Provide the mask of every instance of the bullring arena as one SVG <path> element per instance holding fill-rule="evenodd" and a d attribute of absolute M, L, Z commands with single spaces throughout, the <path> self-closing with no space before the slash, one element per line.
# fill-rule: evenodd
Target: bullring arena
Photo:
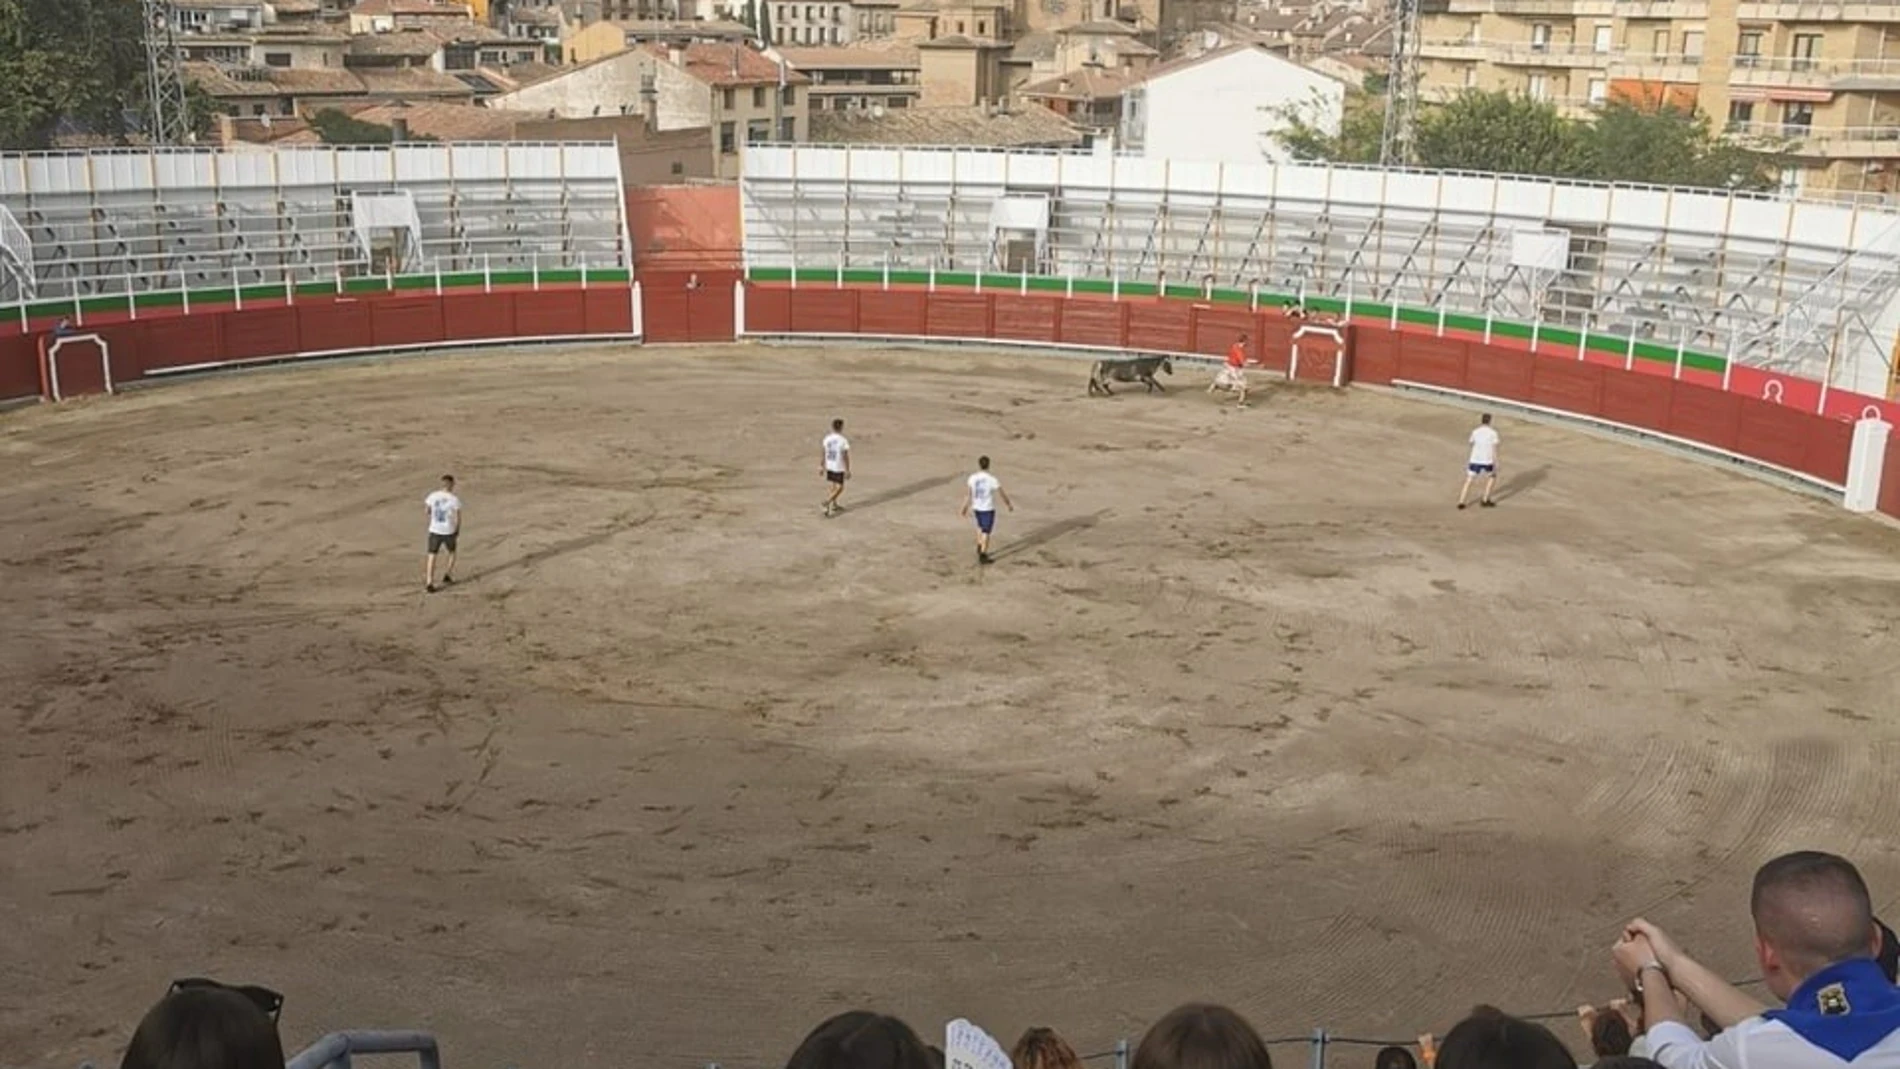
<path fill-rule="evenodd" d="M 1597 302 L 1582 320 L 1543 321 L 1583 288 L 1536 240 L 1494 239 L 1535 264 L 1488 268 L 1469 299 L 1415 251 L 1422 306 L 1289 238 L 1249 276 L 1243 237 L 1200 245 L 1114 221 L 1096 246 L 1078 236 L 1081 177 L 1054 183 L 1038 216 L 1028 177 L 900 195 L 933 166 L 991 168 L 982 154 L 882 152 L 814 180 L 841 150 L 766 149 L 748 156 L 744 273 L 705 263 L 640 269 L 608 150 L 514 188 L 522 149 L 435 146 L 236 161 L 203 154 L 11 160 L 0 184 L 21 328 L 0 341 L 3 392 L 73 398 L 4 414 L 6 744 L 0 829 L 12 967 L 0 974 L 0 1061 L 33 1066 L 109 1060 L 169 979 L 202 974 L 283 990 L 287 1047 L 345 1028 L 427 1029 L 452 1065 L 776 1065 L 819 1018 L 858 1005 L 898 1012 L 927 1036 L 965 1016 L 1000 1036 L 1051 1023 L 1094 1053 L 1191 997 L 1231 1002 L 1272 1036 L 1413 1037 L 1485 1001 L 1530 1014 L 1614 994 L 1605 948 L 1630 915 L 1659 919 L 1731 975 L 1748 976 L 1747 877 L 1780 849 L 1831 848 L 1859 862 L 1887 913 L 1900 901 L 1900 865 L 1888 829 L 1900 532 L 1840 507 L 1860 489 L 1880 512 L 1900 514 L 1900 458 L 1855 451 L 1857 421 L 1893 417 L 1876 348 L 1893 295 L 1885 218 L 1870 210 L 1739 199 L 1726 218 L 1781 211 L 1786 234 L 1842 235 L 1836 263 L 1783 239 L 1779 307 L 1711 296 L 1735 323 Z M 250 229 L 207 214 L 187 277 L 180 238 L 74 238 L 97 204 L 285 202 L 289 174 L 317 205 L 363 185 L 375 206 Z M 457 587 L 420 592 L 421 496 L 451 470 L 469 507 Z M 989 452 L 1019 509 L 1002 517 L 996 565 L 978 569 L 956 504 L 974 455 Z M 1504 427 L 1501 508 L 1454 511 L 1466 434 L 1481 406 Z M 1087 398 L 1084 360 L 1110 350 L 1178 353 L 1167 394 Z M 1252 409 L 1206 397 L 1203 362 L 1245 329 L 1265 362 Z M 816 442 L 831 416 L 847 418 L 856 469 L 842 517 L 819 518 Z M 488 251 L 442 206 L 483 200 L 545 211 Z M 422 354 L 203 375 L 228 363 L 412 350 Z M 891 262 L 919 234 L 944 234 L 934 262 Z M 1306 334 L 1277 305 L 1291 295 L 1319 313 Z M 1519 184 L 1494 178 L 1492 230 Z M 1241 234 L 1239 212 L 1186 226 Z M 1009 157 L 1029 175 L 1075 161 Z M 888 205 L 852 204 L 861 177 Z"/>

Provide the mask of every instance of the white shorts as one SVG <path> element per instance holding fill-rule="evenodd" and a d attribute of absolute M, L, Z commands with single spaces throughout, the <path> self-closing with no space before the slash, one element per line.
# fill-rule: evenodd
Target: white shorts
<path fill-rule="evenodd" d="M 1215 387 L 1236 390 L 1243 390 L 1247 388 L 1247 378 L 1245 370 L 1228 365 L 1222 365 L 1215 380 Z"/>

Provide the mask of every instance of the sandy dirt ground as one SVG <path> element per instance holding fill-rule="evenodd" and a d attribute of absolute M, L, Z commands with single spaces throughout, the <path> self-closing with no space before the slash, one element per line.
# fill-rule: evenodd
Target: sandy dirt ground
<path fill-rule="evenodd" d="M 172 977 L 205 974 L 280 987 L 292 1048 L 336 1027 L 436 1029 L 453 1066 L 771 1066 L 823 1015 L 863 1004 L 902 1013 L 928 1035 L 963 1014 L 1003 1037 L 1048 1023 L 1097 1051 L 1190 997 L 1232 1002 L 1269 1034 L 1415 1035 L 1484 1000 L 1529 1013 L 1612 995 L 1606 949 L 1622 919 L 1646 912 L 1727 971 L 1747 975 L 1746 879 L 1782 848 L 1831 847 L 1860 861 L 1889 912 L 1900 898 L 1892 819 L 1900 533 L 1828 504 L 1673 455 L 1505 417 L 1503 507 L 1453 510 L 1471 412 L 1368 392 L 1278 391 L 1244 413 L 1216 405 L 1185 367 L 1168 395 L 1086 399 L 1081 363 L 998 353 L 727 348 L 542 350 L 265 371 L 0 416 L 0 724 L 1 1063 L 61 1066 L 116 1059 L 132 1024 Z M 422 594 L 423 498 L 443 470 L 459 475 L 467 510 L 457 588 Z M 1019 510 L 1000 519 L 997 564 L 980 570 L 956 506 L 977 453 L 988 452 Z M 847 418 L 857 470 L 843 517 L 821 520 L 817 444 L 833 414 Z"/>

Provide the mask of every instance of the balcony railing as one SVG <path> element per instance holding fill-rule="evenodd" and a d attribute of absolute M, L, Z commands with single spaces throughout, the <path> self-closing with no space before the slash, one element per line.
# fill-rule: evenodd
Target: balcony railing
<path fill-rule="evenodd" d="M 1706 18 L 1708 13 L 1708 0 L 1617 0 L 1614 13 L 1624 18 L 1647 19 L 1679 19 Z"/>
<path fill-rule="evenodd" d="M 1900 59 L 1883 58 L 1824 59 L 1816 57 L 1737 55 L 1733 59 L 1730 83 L 1746 85 L 1789 85 L 1831 88 L 1846 91 L 1900 88 Z"/>
<path fill-rule="evenodd" d="M 1900 4 L 1879 0 L 1871 2 L 1834 2 L 1830 0 L 1765 0 L 1745 0 L 1739 5 L 1737 18 L 1744 21 L 1817 22 L 1900 22 Z"/>
<path fill-rule="evenodd" d="M 1852 158 L 1858 157 L 1900 158 L 1900 124 L 1876 126 L 1818 126 L 1800 123 L 1731 123 L 1727 130 L 1731 137 L 1763 143 L 1787 145 L 1796 154 Z"/>
<path fill-rule="evenodd" d="M 1492 0 L 1491 8 L 1496 14 L 1511 16 L 1608 16 L 1614 13 L 1615 0 Z"/>
<path fill-rule="evenodd" d="M 1612 73 L 1623 77 L 1669 81 L 1694 81 L 1698 79 L 1703 56 L 1677 53 L 1645 53 L 1624 51 L 1613 54 Z"/>
<path fill-rule="evenodd" d="M 1604 67 L 1609 65 L 1616 54 L 1613 50 L 1599 50 L 1591 45 L 1560 42 L 1541 44 L 1527 42 L 1489 43 L 1489 58 L 1495 63 L 1521 65 L 1568 67 Z"/>

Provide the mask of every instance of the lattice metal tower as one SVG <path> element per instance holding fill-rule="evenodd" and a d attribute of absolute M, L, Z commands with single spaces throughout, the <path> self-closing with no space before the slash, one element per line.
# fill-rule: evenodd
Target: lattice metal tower
<path fill-rule="evenodd" d="M 155 145 L 181 145 L 190 141 L 191 125 L 186 99 L 183 65 L 173 23 L 171 0 L 140 0 L 145 29 L 145 44 L 150 114 L 149 136 Z"/>
<path fill-rule="evenodd" d="M 1419 28 L 1420 0 L 1396 0 L 1396 11 L 1387 76 L 1386 100 L 1379 161 L 1382 166 L 1401 166 L 1413 162 L 1413 140 L 1417 116 L 1419 81 Z"/>

